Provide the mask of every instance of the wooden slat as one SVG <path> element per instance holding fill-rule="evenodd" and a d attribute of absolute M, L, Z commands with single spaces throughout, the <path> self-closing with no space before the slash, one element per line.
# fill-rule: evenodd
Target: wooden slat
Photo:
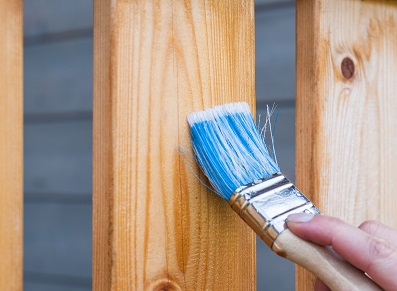
<path fill-rule="evenodd" d="M 22 290 L 22 234 L 23 230 L 22 215 L 23 207 L 22 196 L 22 169 L 22 132 L 23 128 L 22 82 L 22 0 L 12 1 L 0 0 L 0 116 L 0 213 L 0 290 Z"/>
<path fill-rule="evenodd" d="M 397 197 L 395 193 L 397 186 L 397 151 L 397 124 L 395 120 L 397 83 L 397 7 L 393 1 L 366 1 L 340 0 L 297 1 L 297 184 L 319 207 L 324 213 L 336 216 L 356 225 L 366 219 L 376 219 L 397 228 Z M 313 278 L 302 269 L 298 269 L 297 282 L 297 290 L 312 290 Z M 351 59 L 356 67 L 353 76 L 342 72 L 341 66 L 342 60 L 347 57 Z"/>
<path fill-rule="evenodd" d="M 95 1 L 94 8 L 94 208 L 93 290 L 255 290 L 255 236 L 232 211 L 227 203 L 206 190 L 197 180 L 177 152 L 179 144 L 189 149 L 189 138 L 186 116 L 190 112 L 221 103 L 245 100 L 254 105 L 254 5 L 253 1 L 153 1 Z"/>

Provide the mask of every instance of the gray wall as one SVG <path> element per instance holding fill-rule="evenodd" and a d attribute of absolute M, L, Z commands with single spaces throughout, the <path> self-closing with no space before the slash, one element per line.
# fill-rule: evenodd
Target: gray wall
<path fill-rule="evenodd" d="M 25 169 L 24 173 L 25 191 L 25 222 L 24 245 L 25 257 L 24 268 L 25 290 L 77 291 L 91 289 L 91 262 L 92 222 L 91 218 L 92 162 L 92 0 L 24 0 L 25 60 Z M 256 48 L 258 113 L 264 114 L 266 105 L 276 103 L 279 114 L 275 132 L 275 139 L 278 161 L 284 173 L 294 180 L 295 114 L 294 102 L 295 88 L 295 12 L 294 2 L 289 0 L 256 0 Z M 262 242 L 258 241 L 258 290 L 294 290 L 294 266 L 273 254 Z"/>
<path fill-rule="evenodd" d="M 91 261 L 92 221 L 91 217 L 92 177 L 92 42 L 92 0 L 24 0 L 25 69 L 25 135 L 25 169 L 24 173 L 25 193 L 24 274 L 25 290 L 55 291 L 68 290 L 91 290 Z"/>
<path fill-rule="evenodd" d="M 276 103 L 278 116 L 276 124 L 274 138 L 278 162 L 283 173 L 293 181 L 295 177 L 295 1 L 280 1 L 262 0 L 256 2 L 256 82 L 257 104 L 257 113 L 265 115 L 267 103 L 270 107 Z M 274 291 L 295 290 L 294 265 L 274 254 L 261 240 L 257 239 L 257 282 L 258 290 Z"/>

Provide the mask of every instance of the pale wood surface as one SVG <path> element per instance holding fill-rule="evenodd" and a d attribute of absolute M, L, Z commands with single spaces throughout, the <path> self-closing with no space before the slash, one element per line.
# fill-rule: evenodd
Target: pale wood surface
<path fill-rule="evenodd" d="M 22 163 L 22 113 L 23 109 L 22 98 L 22 0 L 14 1 L 0 0 L 0 119 L 0 233 L 0 290 L 22 290 L 22 255 L 23 251 L 22 240 L 23 225 L 22 220 L 23 203 L 22 196 L 22 172 L 23 168 Z"/>
<path fill-rule="evenodd" d="M 92 37 L 85 32 L 91 29 L 92 15 L 92 0 L 70 1 L 37 0 L 24 2 L 24 22 L 26 41 L 24 45 L 24 85 L 25 89 L 24 166 L 25 218 L 24 249 L 25 291 L 62 290 L 91 290 L 89 284 L 91 273 L 91 244 L 92 238 L 90 213 L 92 162 L 91 154 L 92 125 L 90 112 L 92 108 Z M 294 5 L 271 5 L 255 12 L 256 52 L 256 97 L 259 102 L 258 113 L 266 114 L 263 105 L 277 101 L 279 115 L 275 132 L 275 138 L 279 162 L 284 173 L 290 178 L 294 178 L 294 137 L 294 114 L 295 68 Z M 282 290 L 292 290 L 294 282 L 294 265 L 275 254 L 260 240 L 257 245 L 257 290 L 274 290 L 275 286 Z M 51 7 L 45 11 L 42 7 Z"/>
<path fill-rule="evenodd" d="M 94 8 L 94 209 L 93 289 L 101 290 L 255 290 L 255 240 L 253 232 L 233 213 L 227 203 L 206 190 L 197 180 L 177 152 L 179 144 L 189 149 L 189 137 L 186 116 L 190 112 L 217 104 L 245 100 L 254 106 L 254 5 L 253 1 L 128 1 L 95 1 Z"/>
<path fill-rule="evenodd" d="M 395 95 L 397 91 L 397 4 L 392 1 L 365 1 L 341 0 L 305 1 L 297 1 L 297 153 L 297 185 L 324 213 L 336 216 L 356 225 L 367 219 L 375 219 L 397 228 L 397 196 L 395 192 L 397 185 L 397 151 L 397 125 L 395 114 L 397 107 Z M 314 278 L 301 269 L 297 269 L 297 290 L 312 290 Z M 346 80 L 341 71 L 341 62 L 346 57 L 350 57 L 355 65 L 355 72 L 352 78 Z"/>

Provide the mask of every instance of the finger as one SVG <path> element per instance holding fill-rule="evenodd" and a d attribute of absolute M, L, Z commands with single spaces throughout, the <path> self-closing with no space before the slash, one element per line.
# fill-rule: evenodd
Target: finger
<path fill-rule="evenodd" d="M 397 248 L 397 231 L 394 229 L 388 226 L 376 221 L 372 220 L 369 220 L 364 222 L 358 227 L 362 230 L 366 232 L 371 235 L 387 241 L 394 247 Z"/>
<path fill-rule="evenodd" d="M 397 249 L 384 240 L 375 237 L 363 231 L 336 218 L 322 215 L 311 215 L 300 214 L 289 216 L 287 222 L 289 228 L 297 235 L 305 239 L 321 245 L 329 245 L 342 257 L 353 265 L 365 272 L 376 282 L 383 288 L 389 290 L 397 290 L 397 276 L 394 275 L 397 273 Z"/>
<path fill-rule="evenodd" d="M 328 287 L 325 283 L 318 279 L 317 279 L 315 283 L 314 290 L 317 291 L 331 291 L 330 287 L 329 289 Z"/>

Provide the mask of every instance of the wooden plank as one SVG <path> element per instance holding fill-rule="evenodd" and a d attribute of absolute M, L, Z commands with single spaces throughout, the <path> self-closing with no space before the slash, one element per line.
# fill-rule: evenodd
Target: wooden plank
<path fill-rule="evenodd" d="M 33 1 L 25 1 L 24 6 L 24 37 L 41 37 L 44 35 L 53 34 L 55 35 L 63 32 L 87 30 L 92 28 L 93 14 L 92 8 L 93 2 L 92 0 L 63 0 L 59 1 L 47 0 L 37 0 Z"/>
<path fill-rule="evenodd" d="M 397 7 L 393 1 L 367 1 L 339 0 L 305 1 L 297 1 L 297 184 L 318 206 L 324 213 L 336 216 L 356 225 L 366 219 L 376 219 L 397 228 L 397 215 L 396 211 L 397 199 L 395 192 L 397 185 L 397 170 L 395 166 L 397 162 L 397 127 L 394 119 L 397 106 L 395 95 L 397 88 L 397 43 L 395 39 L 397 32 Z M 314 278 L 298 267 L 297 282 L 297 290 L 312 290 Z M 350 71 L 342 72 L 342 60 L 349 57 L 355 65 L 354 73 L 350 76 Z"/>
<path fill-rule="evenodd" d="M 34 277 L 34 274 L 45 274 L 60 276 L 82 278 L 80 281 L 90 282 L 91 272 L 92 244 L 91 229 L 92 225 L 91 214 L 92 206 L 88 204 L 54 202 L 46 203 L 41 202 L 37 203 L 32 201 L 25 203 L 25 256 L 24 269 L 26 272 L 33 273 L 30 277 Z"/>
<path fill-rule="evenodd" d="M 178 153 L 178 146 L 190 147 L 186 117 L 187 113 L 217 104 L 241 100 L 254 104 L 254 5 L 253 1 L 134 1 L 95 1 L 94 8 L 94 214 L 93 290 L 255 290 L 255 236 L 230 209 L 227 203 L 206 190 L 196 179 Z"/>
<path fill-rule="evenodd" d="M 23 157 L 22 139 L 23 123 L 22 82 L 23 78 L 22 49 L 22 0 L 12 1 L 0 0 L 0 119 L 0 134 L 1 138 L 0 147 L 0 268 L 0 290 L 22 290 L 22 260 L 23 204 L 22 198 L 23 184 Z"/>
<path fill-rule="evenodd" d="M 24 177 L 25 193 L 29 199 L 43 194 L 55 196 L 78 196 L 82 194 L 90 195 L 92 191 L 92 123 L 90 119 L 86 121 L 56 122 L 48 123 L 34 123 L 25 125 L 25 173 Z"/>
<path fill-rule="evenodd" d="M 24 52 L 25 66 L 25 113 L 29 114 L 69 112 L 80 111 L 92 111 L 92 38 L 59 42 L 26 48 Z"/>

